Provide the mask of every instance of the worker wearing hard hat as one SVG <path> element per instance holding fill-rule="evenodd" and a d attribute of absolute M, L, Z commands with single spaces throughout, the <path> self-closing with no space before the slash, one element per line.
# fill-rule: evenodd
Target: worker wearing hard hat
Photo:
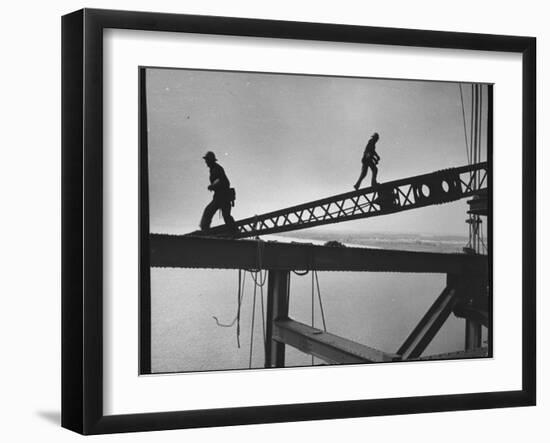
<path fill-rule="evenodd" d="M 222 166 L 217 163 L 217 159 L 215 155 L 212 151 L 208 151 L 203 158 L 210 171 L 209 178 L 210 183 L 207 189 L 213 192 L 213 200 L 205 207 L 200 223 L 201 230 L 205 230 L 209 229 L 213 217 L 217 210 L 221 210 L 224 221 L 230 231 L 235 231 L 235 222 L 231 214 L 231 208 L 234 204 L 235 196 L 235 189 L 230 187 L 230 183 Z"/>
<path fill-rule="evenodd" d="M 371 186 L 375 186 L 379 183 L 376 181 L 378 170 L 377 165 L 380 159 L 379 155 L 375 152 L 376 143 L 379 139 L 379 135 L 376 131 L 371 137 L 366 146 L 363 154 L 362 161 L 362 167 L 360 175 L 358 180 L 354 186 L 356 190 L 360 187 L 362 180 L 366 177 L 369 167 L 372 172 Z"/>

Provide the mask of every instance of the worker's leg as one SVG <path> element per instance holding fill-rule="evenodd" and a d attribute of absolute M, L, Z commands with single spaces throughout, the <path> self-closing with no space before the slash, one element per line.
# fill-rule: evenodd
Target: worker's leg
<path fill-rule="evenodd" d="M 212 219 L 215 213 L 218 208 L 218 206 L 214 200 L 212 200 L 205 208 L 200 222 L 200 226 L 201 230 L 205 230 L 209 229 Z"/>
<path fill-rule="evenodd" d="M 378 172 L 378 169 L 376 165 L 375 164 L 371 164 L 370 167 L 372 171 L 373 175 L 372 174 L 371 186 L 378 184 L 377 180 L 376 180 Z"/>
<path fill-rule="evenodd" d="M 235 228 L 235 223 L 234 219 L 231 215 L 231 203 L 229 202 L 224 202 L 221 206 L 222 215 L 225 223 L 228 227 L 232 232 Z"/>
<path fill-rule="evenodd" d="M 362 181 L 366 176 L 367 172 L 367 165 L 364 163 L 362 163 L 362 167 L 361 172 L 359 178 L 354 186 L 354 188 L 357 190 L 359 188 Z"/>

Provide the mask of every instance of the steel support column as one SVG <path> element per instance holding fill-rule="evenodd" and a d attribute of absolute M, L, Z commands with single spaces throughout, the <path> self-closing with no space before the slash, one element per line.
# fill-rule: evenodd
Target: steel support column
<path fill-rule="evenodd" d="M 465 334 L 465 350 L 467 351 L 476 349 L 481 347 L 482 343 L 482 328 L 480 323 L 470 320 L 466 319 Z"/>
<path fill-rule="evenodd" d="M 450 276 L 450 280 L 457 291 L 457 297 L 459 301 L 455 306 L 453 311 L 457 317 L 465 318 L 465 350 L 473 350 L 481 347 L 482 343 L 482 324 L 488 326 L 488 313 L 487 276 L 483 273 L 470 272 L 461 276 Z"/>
<path fill-rule="evenodd" d="M 268 291 L 267 304 L 266 327 L 265 356 L 265 368 L 276 367 L 284 367 L 285 363 L 285 344 L 281 342 L 274 340 L 274 323 L 275 321 L 288 319 L 288 307 L 290 271 L 269 270 L 268 279 Z"/>

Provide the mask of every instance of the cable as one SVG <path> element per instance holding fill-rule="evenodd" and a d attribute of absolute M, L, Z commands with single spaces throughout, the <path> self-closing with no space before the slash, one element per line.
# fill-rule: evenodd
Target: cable
<path fill-rule="evenodd" d="M 311 325 L 313 329 L 314 327 L 314 272 L 312 272 L 311 275 L 312 278 L 311 283 L 312 283 L 311 288 Z M 315 356 L 311 355 L 311 364 L 313 367 L 314 363 L 314 357 Z"/>
<path fill-rule="evenodd" d="M 215 321 L 217 326 L 227 328 L 234 326 L 235 322 L 237 323 L 237 332 L 236 330 L 237 338 L 237 345 L 240 349 L 240 316 L 242 304 L 242 300 L 244 296 L 245 281 L 246 273 L 242 274 L 242 286 L 241 283 L 241 270 L 239 270 L 238 284 L 237 301 L 237 312 L 235 316 L 231 322 L 226 324 L 219 321 L 218 317 L 212 316 Z"/>
<path fill-rule="evenodd" d="M 241 293 L 244 294 L 244 278 L 247 274 L 244 274 L 242 292 L 241 289 L 241 274 L 242 272 L 240 268 L 239 270 L 239 276 L 238 280 L 239 288 L 238 300 L 237 321 L 237 329 L 236 333 L 237 343 L 238 348 L 240 349 L 240 315 L 242 303 L 242 300 Z"/>
<path fill-rule="evenodd" d="M 262 316 L 262 320 L 263 340 L 265 346 L 266 340 L 266 326 L 264 305 L 264 301 L 263 286 L 260 286 L 261 307 Z"/>
<path fill-rule="evenodd" d="M 309 270 L 303 271 L 303 272 L 292 270 L 293 273 L 299 276 L 304 276 L 308 274 L 309 272 Z"/>
<path fill-rule="evenodd" d="M 268 271 L 266 270 L 262 273 L 262 265 L 263 257 L 262 250 L 263 244 L 261 239 L 257 236 L 257 266 L 256 270 L 248 270 L 250 273 L 254 283 L 253 302 L 252 310 L 251 331 L 249 358 L 249 368 L 252 368 L 252 360 L 254 337 L 254 326 L 255 322 L 257 289 L 260 288 L 262 322 L 262 326 L 264 345 L 266 340 L 265 321 L 265 312 L 263 290 L 268 278 Z"/>
<path fill-rule="evenodd" d="M 327 332 L 327 329 L 326 324 L 324 311 L 322 301 L 319 282 L 318 275 L 317 271 L 314 271 L 315 277 L 316 278 L 317 290 L 319 302 L 321 312 L 323 327 L 325 332 Z"/>
<path fill-rule="evenodd" d="M 230 323 L 221 323 L 216 315 L 211 317 L 216 321 L 217 326 L 222 327 L 227 327 L 225 328 L 232 327 L 236 321 L 240 319 L 240 311 L 242 299 L 244 295 L 244 276 L 242 282 L 242 289 L 241 286 L 241 270 L 239 270 L 239 278 L 238 289 L 237 296 L 238 294 L 237 301 L 238 307 L 236 315 Z"/>
<path fill-rule="evenodd" d="M 249 356 L 249 368 L 253 367 L 252 366 L 253 341 L 254 337 L 255 312 L 256 298 L 257 286 L 256 283 L 254 287 L 253 300 L 252 312 L 251 329 L 250 347 Z"/>
<path fill-rule="evenodd" d="M 464 134 L 466 150 L 468 164 L 471 164 L 469 153 L 469 146 L 467 136 L 466 120 L 465 115 L 464 103 L 462 89 L 462 85 L 459 83 L 460 96 L 461 100 L 462 110 L 463 122 Z"/>
<path fill-rule="evenodd" d="M 256 285 L 263 287 L 267 280 L 268 271 L 266 269 L 262 276 L 261 270 L 262 272 L 262 263 L 263 259 L 262 248 L 263 241 L 258 237 L 256 237 L 257 243 L 257 268 L 253 270 L 247 268 L 247 271 L 251 273 L 253 279 Z M 260 273 L 260 278 L 258 283 L 257 276 L 258 273 Z"/>
<path fill-rule="evenodd" d="M 254 333 L 256 309 L 256 300 L 258 293 L 258 287 L 260 297 L 262 320 L 262 329 L 264 346 L 266 342 L 266 324 L 264 294 L 263 288 L 267 280 L 268 270 L 262 276 L 262 257 L 260 245 L 258 243 L 258 268 L 255 270 L 243 270 L 239 269 L 238 278 L 237 305 L 237 313 L 231 322 L 226 324 L 220 322 L 216 316 L 212 316 L 218 327 L 233 327 L 237 322 L 237 345 L 240 349 L 240 318 L 242 306 L 246 283 L 246 274 L 250 273 L 252 279 L 254 284 L 251 320 L 249 359 L 249 368 L 252 368 L 252 364 L 254 340 Z M 320 285 L 317 271 L 313 270 L 307 270 L 303 272 L 293 271 L 295 274 L 303 276 L 311 272 L 311 282 L 312 286 L 311 291 L 311 322 L 313 329 L 315 326 L 315 287 L 317 290 L 317 297 L 318 297 L 324 331 L 327 332 L 325 314 L 320 289 Z M 290 293 L 290 277 L 287 280 L 287 307 L 289 303 Z M 314 356 L 311 355 L 312 365 L 314 365 Z"/>
<path fill-rule="evenodd" d="M 477 162 L 481 162 L 481 150 L 482 128 L 482 120 L 483 98 L 483 93 L 481 85 L 477 85 L 479 86 L 479 126 L 478 124 L 479 132 L 478 141 L 477 158 Z M 476 182 L 479 183 L 480 179 L 480 172 L 476 170 L 477 179 L 476 177 Z"/>
<path fill-rule="evenodd" d="M 472 82 L 472 96 L 470 114 L 470 159 L 472 159 L 473 161 L 474 149 L 474 85 Z"/>

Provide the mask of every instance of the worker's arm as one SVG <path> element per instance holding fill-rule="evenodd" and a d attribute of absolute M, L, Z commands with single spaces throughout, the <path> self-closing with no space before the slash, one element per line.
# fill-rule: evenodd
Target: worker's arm
<path fill-rule="evenodd" d="M 208 187 L 208 190 L 214 190 L 220 183 L 220 178 L 216 178 Z"/>

